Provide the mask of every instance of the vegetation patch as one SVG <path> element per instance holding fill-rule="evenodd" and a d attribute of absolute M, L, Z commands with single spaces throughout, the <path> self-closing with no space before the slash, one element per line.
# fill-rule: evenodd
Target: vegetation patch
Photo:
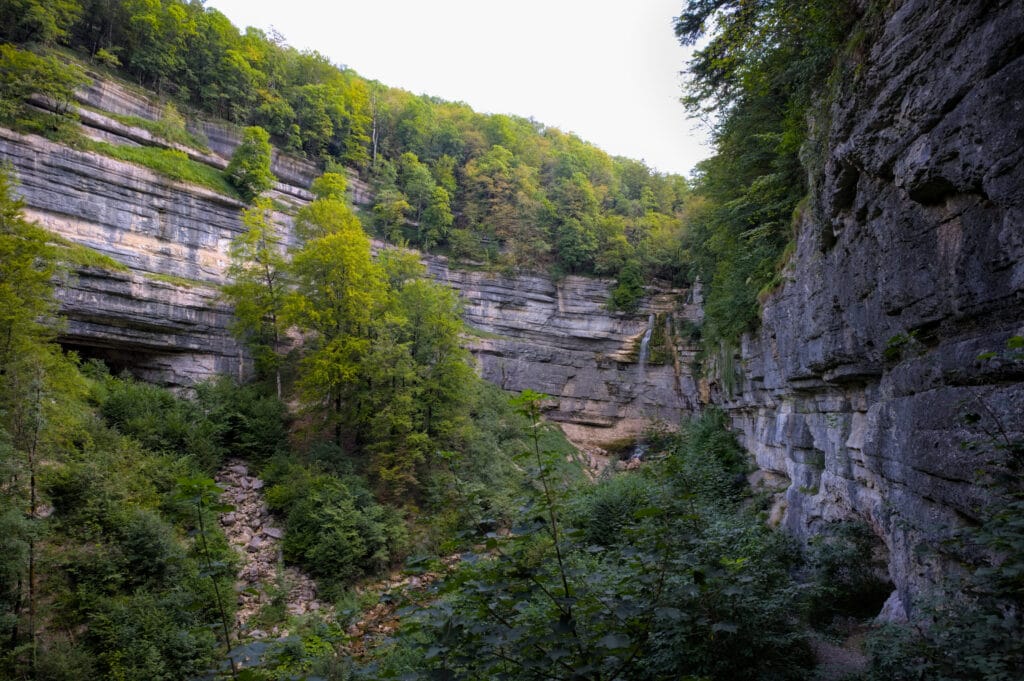
<path fill-rule="evenodd" d="M 189 147 L 204 152 L 210 152 L 206 142 L 187 130 L 185 126 L 185 120 L 172 104 L 165 105 L 163 114 L 160 120 L 156 121 L 136 116 L 125 115 L 109 112 L 101 112 L 105 115 L 131 127 L 140 128 L 165 141 Z"/>
<path fill-rule="evenodd" d="M 214 282 L 192 279 L 171 274 L 146 272 L 144 275 L 147 279 L 161 282 L 184 288 L 192 289 L 197 287 L 206 288 L 219 288 L 222 286 Z"/>
<path fill-rule="evenodd" d="M 92 140 L 82 140 L 81 144 L 84 148 L 116 159 L 133 163 L 146 167 L 170 179 L 200 185 L 231 198 L 242 199 L 238 192 L 221 171 L 191 159 L 184 152 L 164 148 L 141 146 L 120 146 Z"/>
<path fill-rule="evenodd" d="M 95 249 L 86 245 L 72 241 L 64 237 L 50 232 L 49 241 L 58 247 L 57 257 L 61 260 L 74 267 L 87 267 L 103 269 L 116 272 L 126 272 L 130 270 L 126 265 Z"/>

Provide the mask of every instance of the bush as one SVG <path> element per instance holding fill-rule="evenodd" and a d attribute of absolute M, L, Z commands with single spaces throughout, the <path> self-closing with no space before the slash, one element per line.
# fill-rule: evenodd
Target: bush
<path fill-rule="evenodd" d="M 214 637 L 208 625 L 196 615 L 195 603 L 187 591 L 172 591 L 159 595 L 140 590 L 130 595 L 100 600 L 90 618 L 88 638 L 99 657 L 106 678 L 114 678 L 126 681 L 172 681 L 177 679 L 197 677 L 209 668 L 214 659 Z"/>
<path fill-rule="evenodd" d="M 70 114 L 75 89 L 87 82 L 82 70 L 75 66 L 63 64 L 53 57 L 42 57 L 26 50 L 19 49 L 9 44 L 0 44 L 0 121 L 10 125 L 27 116 L 27 100 L 31 95 L 38 94 L 50 98 L 56 105 L 58 110 L 66 114 Z"/>
<path fill-rule="evenodd" d="M 836 522 L 812 540 L 808 554 L 809 563 L 814 575 L 814 585 L 809 614 L 812 624 L 827 625 L 836 615 L 863 618 L 876 616 L 892 591 L 892 584 L 885 577 L 886 563 L 874 552 L 880 541 L 863 522 Z"/>
<path fill-rule="evenodd" d="M 354 476 L 342 478 L 321 474 L 315 476 L 297 464 L 268 473 L 278 481 L 267 490 L 266 499 L 270 509 L 286 514 L 286 532 L 282 547 L 285 559 L 303 566 L 313 575 L 325 581 L 328 592 L 334 592 L 356 578 L 387 566 L 401 555 L 408 542 L 406 530 L 397 512 L 376 502 L 363 482 Z"/>
<path fill-rule="evenodd" d="M 274 397 L 261 394 L 258 389 L 248 386 L 240 387 L 228 378 L 196 386 L 196 400 L 179 398 L 162 388 L 125 378 L 116 379 L 106 375 L 97 396 L 101 403 L 101 414 L 120 432 L 133 438 L 149 450 L 178 457 L 189 456 L 203 471 L 212 472 L 228 454 L 259 461 L 269 459 L 287 448 L 287 426 L 285 406 Z"/>
<path fill-rule="evenodd" d="M 644 293 L 644 286 L 643 277 L 640 265 L 636 260 L 629 260 L 618 273 L 617 282 L 611 293 L 608 308 L 613 311 L 635 311 Z"/>
<path fill-rule="evenodd" d="M 716 506 L 728 505 L 736 502 L 747 489 L 745 474 L 748 466 L 746 454 L 737 441 L 733 433 L 727 430 L 725 413 L 715 408 L 707 408 L 701 416 L 683 427 L 678 437 L 672 440 L 669 447 L 671 454 L 667 461 L 667 469 L 679 493 L 693 499 L 698 503 Z"/>
<path fill-rule="evenodd" d="M 217 467 L 225 454 L 223 443 L 224 423 L 210 418 L 197 403 L 178 398 L 165 389 L 126 378 L 117 379 L 107 378 L 105 401 L 101 405 L 101 412 L 118 431 L 133 438 L 149 450 L 178 457 L 190 457 L 202 470 L 211 471 Z"/>
<path fill-rule="evenodd" d="M 615 475 L 600 482 L 589 490 L 581 489 L 578 496 L 574 497 L 571 517 L 578 528 L 584 531 L 584 541 L 596 545 L 609 546 L 629 540 L 621 530 L 635 522 L 636 513 L 652 504 L 660 490 L 657 485 L 643 475 L 629 474 L 625 475 Z"/>

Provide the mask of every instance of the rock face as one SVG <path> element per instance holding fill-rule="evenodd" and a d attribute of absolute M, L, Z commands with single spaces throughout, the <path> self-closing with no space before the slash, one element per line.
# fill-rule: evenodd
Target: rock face
<path fill-rule="evenodd" d="M 771 517 L 798 536 L 808 537 L 833 519 L 860 518 L 874 528 L 896 589 L 884 612 L 894 620 L 915 612 L 926 589 L 952 567 L 940 544 L 957 525 L 977 518 L 992 498 L 976 478 L 999 453 L 998 440 L 1023 437 L 1024 362 L 1005 357 L 978 359 L 982 353 L 1000 352 L 1009 336 L 1024 334 L 1024 36 L 1024 6 L 1017 0 L 947 3 L 939 10 L 928 0 L 889 2 L 878 27 L 865 32 L 871 45 L 840 86 L 821 128 L 824 153 L 812 178 L 812 208 L 804 213 L 788 280 L 764 305 L 762 329 L 742 342 L 736 379 L 695 386 L 685 327 L 700 320 L 699 293 L 680 291 L 652 295 L 634 315 L 607 312 L 608 282 L 571 277 L 561 280 L 453 270 L 443 258 L 425 258 L 431 276 L 460 290 L 472 332 L 467 340 L 483 377 L 511 390 L 530 388 L 552 395 L 549 412 L 578 443 L 603 444 L 634 435 L 652 420 L 674 421 L 702 401 L 722 404 L 760 468 L 754 479 L 782 490 Z M 227 331 L 231 313 L 218 299 L 218 286 L 225 281 L 228 243 L 241 230 L 239 202 L 194 186 L 176 183 L 136 166 L 0 129 L 0 153 L 17 171 L 30 217 L 69 239 L 89 246 L 128 266 L 124 273 L 85 268 L 61 293 L 68 324 L 63 342 L 165 383 L 188 385 L 216 373 L 245 373 L 244 355 Z M 98 84 L 81 95 L 84 101 L 109 112 L 157 118 L 162 108 L 111 84 Z M 316 168 L 278 153 L 276 199 L 292 207 L 303 205 Z M 209 142 L 208 163 L 224 164 L 239 135 L 223 125 L 191 123 Z M 146 143 L 143 133 L 95 114 L 86 120 L 94 136 L 117 143 Z M 366 185 L 352 183 L 357 203 L 370 201 Z M 275 218 L 286 231 L 290 218 L 282 213 Z"/>
<path fill-rule="evenodd" d="M 545 415 L 561 424 L 567 435 L 578 444 L 602 446 L 636 438 L 649 424 L 661 422 L 673 425 L 697 406 L 697 388 L 690 369 L 696 352 L 677 333 L 681 324 L 700 322 L 700 297 L 687 290 L 661 291 L 644 299 L 638 311 L 630 314 L 608 312 L 610 281 L 572 276 L 557 282 L 543 276 L 500 276 L 490 273 L 451 269 L 444 258 L 426 258 L 429 276 L 458 290 L 465 305 L 463 317 L 474 331 L 465 344 L 476 358 L 481 376 L 504 389 L 519 391 L 529 388 L 550 395 L 553 399 Z M 648 339 L 647 355 L 658 361 L 640 362 L 645 334 Z M 658 339 L 652 355 L 651 337 Z"/>
<path fill-rule="evenodd" d="M 227 331 L 231 310 L 217 300 L 227 263 L 226 250 L 231 237 L 240 230 L 238 202 L 202 188 L 176 184 L 144 168 L 64 147 L 33 136 L 21 136 L 0 128 L 0 154 L 15 167 L 28 217 L 63 237 L 92 248 L 127 266 L 125 273 L 89 267 L 78 272 L 58 291 L 67 323 L 61 342 L 110 361 L 115 368 L 132 367 L 139 375 L 183 386 L 218 373 L 238 374 L 242 352 Z"/>
<path fill-rule="evenodd" d="M 979 353 L 1002 350 L 1009 336 L 1024 333 L 1024 38 L 1024 5 L 1018 2 L 949 3 L 940 11 L 928 0 L 897 2 L 865 59 L 831 108 L 826 159 L 812 198 L 817 207 L 802 220 L 790 281 L 764 305 L 762 331 L 742 344 L 741 386 L 736 398 L 717 392 L 761 469 L 782 479 L 787 488 L 777 511 L 788 530 L 806 537 L 831 519 L 855 517 L 868 521 L 890 554 L 890 576 L 897 590 L 886 609 L 892 617 L 913 613 L 922 592 L 952 566 L 938 551 L 939 542 L 966 519 L 974 519 L 989 500 L 977 477 L 997 453 L 998 438 L 1020 438 L 1024 430 L 1024 363 L 1006 359 L 978 360 Z"/>
<path fill-rule="evenodd" d="M 116 371 L 127 368 L 140 377 L 173 386 L 189 386 L 219 374 L 244 376 L 250 363 L 228 330 L 233 314 L 220 298 L 219 287 L 226 282 L 229 243 L 241 230 L 241 202 L 197 185 L 174 182 L 146 168 L 0 128 L 0 157 L 14 166 L 28 217 L 69 240 L 89 247 L 126 266 L 126 271 L 80 268 L 58 292 L 67 324 L 60 341 L 88 357 L 101 357 Z M 159 120 L 163 108 L 115 84 L 100 81 L 78 94 L 82 103 L 121 115 Z M 312 198 L 307 189 L 317 170 L 309 163 L 277 153 L 274 168 L 280 178 L 272 197 L 280 204 L 296 206 Z M 83 134 L 116 144 L 174 146 L 155 139 L 147 132 L 83 108 Z M 187 150 L 193 158 L 223 169 L 232 150 L 230 129 L 205 123 L 202 131 L 219 141 L 210 151 Z M 274 219 L 287 233 L 291 218 L 276 212 Z"/>

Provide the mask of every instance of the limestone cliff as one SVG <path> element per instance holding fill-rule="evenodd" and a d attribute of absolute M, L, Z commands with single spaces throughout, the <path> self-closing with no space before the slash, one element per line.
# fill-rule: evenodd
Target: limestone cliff
<path fill-rule="evenodd" d="M 1002 431 L 1010 438 L 1024 434 L 1024 366 L 1019 362 L 977 359 L 982 352 L 1001 350 L 1008 337 L 1024 332 L 1024 32 L 1024 5 L 1018 2 L 944 2 L 941 10 L 928 0 L 896 2 L 864 61 L 852 68 L 828 114 L 825 167 L 813 180 L 812 206 L 799 225 L 798 247 L 787 272 L 788 282 L 764 304 L 761 332 L 743 342 L 740 389 L 733 396 L 717 391 L 758 465 L 786 487 L 777 515 L 791 532 L 806 536 L 831 519 L 855 517 L 868 521 L 890 554 L 890 575 L 896 588 L 888 613 L 914 612 L 920 592 L 952 567 L 939 549 L 952 528 L 976 518 L 987 499 L 977 474 L 997 452 L 992 434 Z"/>
<path fill-rule="evenodd" d="M 137 165 L 0 129 L 0 155 L 14 166 L 29 217 L 71 241 L 90 247 L 128 267 L 125 271 L 81 268 L 59 292 L 67 324 L 61 342 L 87 356 L 104 358 L 116 371 L 126 367 L 137 375 L 172 386 L 188 386 L 217 374 L 246 375 L 247 356 L 230 334 L 231 311 L 219 298 L 219 286 L 226 282 L 229 243 L 241 230 L 241 202 L 202 187 L 173 181 Z M 466 305 L 467 346 L 475 355 L 481 375 L 510 390 L 529 388 L 551 394 L 549 417 L 564 423 L 569 434 L 580 443 L 604 445 L 635 436 L 655 420 L 673 423 L 695 402 L 695 386 L 689 370 L 693 352 L 676 353 L 679 321 L 699 319 L 699 305 L 686 305 L 688 291 L 661 292 L 646 299 L 633 315 L 606 311 L 611 281 L 570 277 L 556 284 L 542 277 L 465 272 L 450 267 L 443 257 L 424 258 L 431 276 L 459 290 Z M 82 134 L 113 144 L 152 145 L 176 148 L 198 161 L 222 169 L 241 138 L 238 132 L 220 123 L 190 119 L 189 129 L 207 142 L 207 150 L 171 144 L 124 120 L 124 115 L 155 121 L 165 114 L 162 106 L 123 86 L 98 80 L 80 93 Z M 272 168 L 279 181 L 271 194 L 280 211 L 273 218 L 289 240 L 292 212 L 313 198 L 306 189 L 319 170 L 308 162 L 275 152 Z M 651 356 L 641 367 L 642 337 L 657 326 Z M 368 204 L 368 187 L 354 179 L 350 187 L 356 204 Z"/>
<path fill-rule="evenodd" d="M 452 269 L 443 258 L 427 258 L 429 276 L 458 289 L 465 306 L 464 318 L 475 332 L 467 340 L 467 347 L 475 354 L 482 377 L 505 389 L 519 391 L 529 388 L 553 396 L 546 416 L 561 423 L 564 431 L 575 443 L 602 446 L 636 438 L 647 427 L 655 423 L 677 424 L 682 415 L 697 408 L 697 389 L 691 369 L 696 352 L 679 331 L 685 322 L 696 323 L 701 317 L 699 297 L 686 290 L 659 291 L 645 298 L 637 312 L 628 314 L 608 312 L 610 281 L 571 276 L 556 282 L 541 276 L 522 275 L 513 277 Z M 640 361 L 644 337 L 657 339 L 646 348 L 650 361 Z"/>

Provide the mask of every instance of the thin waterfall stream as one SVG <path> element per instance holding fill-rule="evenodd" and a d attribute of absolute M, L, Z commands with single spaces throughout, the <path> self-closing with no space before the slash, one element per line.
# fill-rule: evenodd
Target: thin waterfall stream
<path fill-rule="evenodd" d="M 645 377 L 646 364 L 649 351 L 649 346 L 653 331 L 655 318 L 655 314 L 651 312 L 648 322 L 646 330 L 642 338 L 641 343 L 638 361 L 638 375 L 639 381 L 643 381 Z"/>

